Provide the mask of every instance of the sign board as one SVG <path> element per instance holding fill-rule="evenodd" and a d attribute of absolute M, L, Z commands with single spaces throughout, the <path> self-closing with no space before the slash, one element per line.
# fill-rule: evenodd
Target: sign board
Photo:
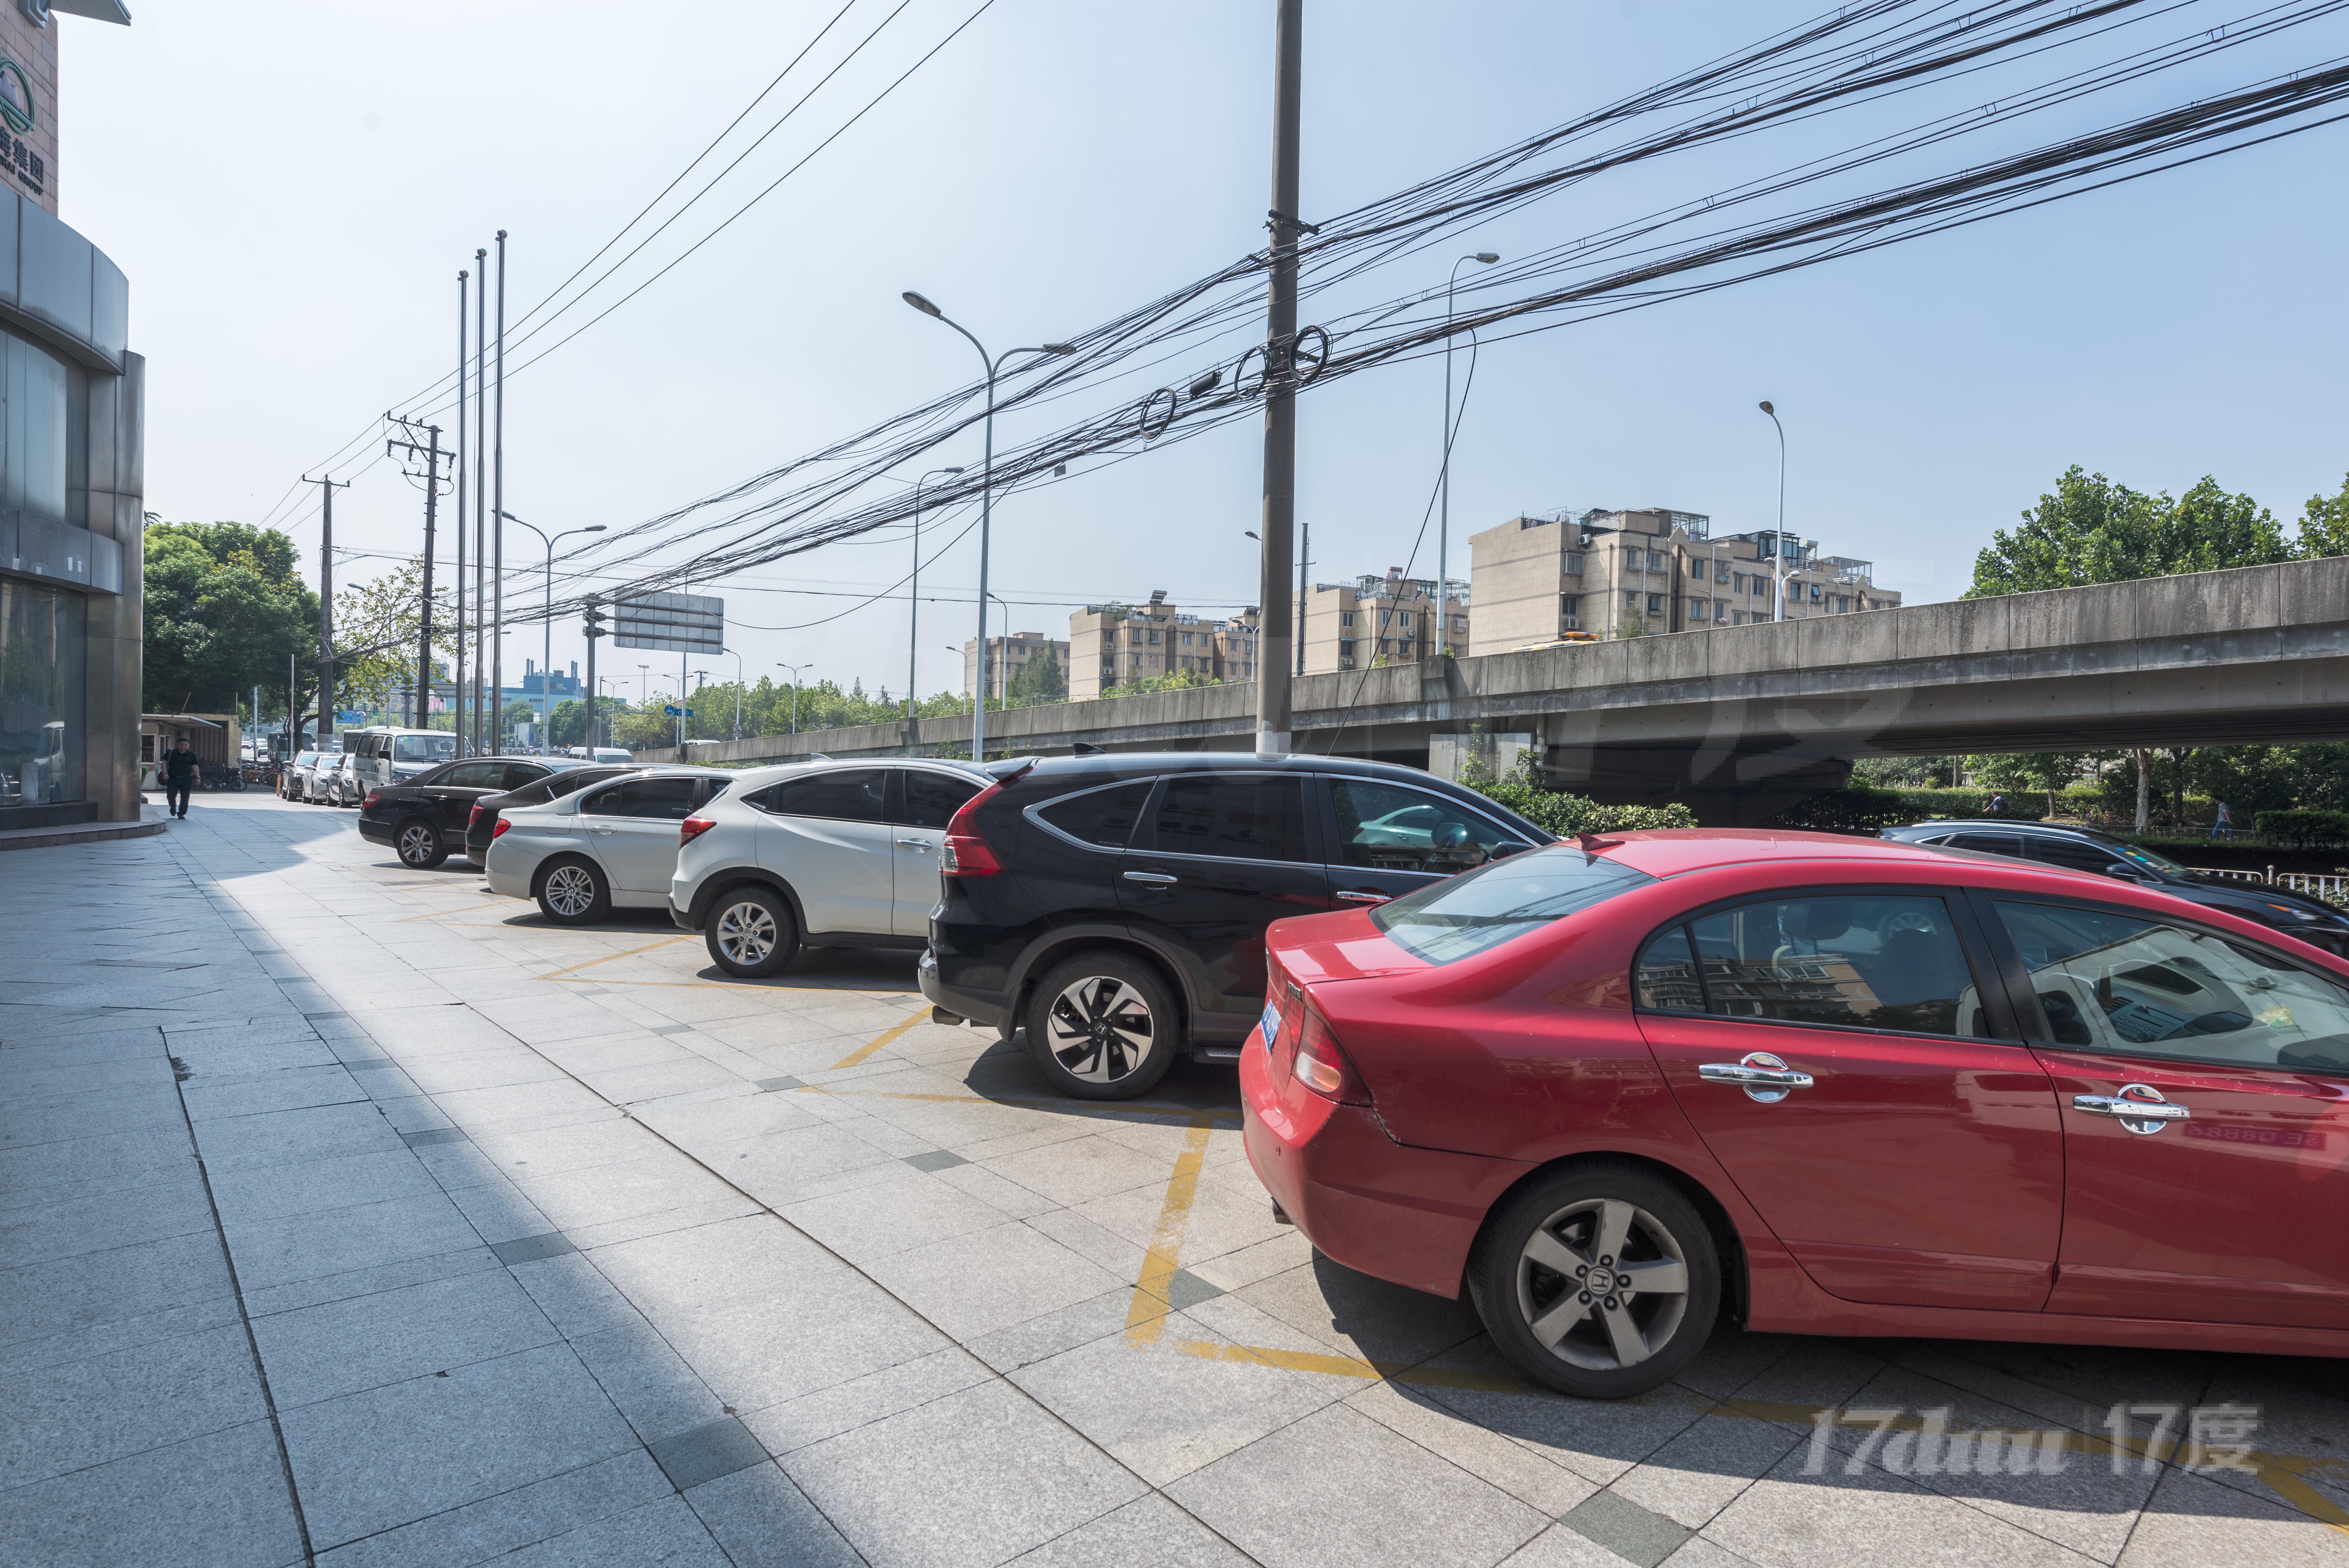
<path fill-rule="evenodd" d="M 667 717 L 689 717 L 695 716 L 695 710 L 689 707 L 684 707 L 675 705 L 665 705 L 663 711 Z"/>
<path fill-rule="evenodd" d="M 720 654 L 724 652 L 724 599 L 677 593 L 651 593 L 615 602 L 613 624 L 614 642 L 616 647 L 689 653 Z"/>
<path fill-rule="evenodd" d="M 336 717 L 337 722 L 347 724 L 362 724 L 367 717 L 365 712 L 355 710 L 338 711 Z"/>

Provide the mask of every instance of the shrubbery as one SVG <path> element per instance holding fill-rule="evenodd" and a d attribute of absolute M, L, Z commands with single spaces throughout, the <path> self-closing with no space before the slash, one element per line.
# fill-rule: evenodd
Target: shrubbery
<path fill-rule="evenodd" d="M 2303 850 L 2336 848 L 2349 842 L 2349 813 L 2333 810 L 2263 810 L 2255 814 L 2253 826 L 2260 836 L 2292 848 Z"/>
<path fill-rule="evenodd" d="M 1920 820 L 1922 814 L 1906 799 L 1912 791 L 1873 788 L 1863 784 L 1816 795 L 1781 813 L 1778 820 L 1784 824 L 1802 828 L 1866 831 Z"/>
<path fill-rule="evenodd" d="M 1497 777 L 1473 757 L 1464 766 L 1459 781 L 1560 838 L 1577 833 L 1696 827 L 1696 817 L 1684 804 L 1673 803 L 1661 808 L 1603 805 L 1586 797 L 1544 788 L 1537 782 L 1529 761 L 1505 776 Z"/>

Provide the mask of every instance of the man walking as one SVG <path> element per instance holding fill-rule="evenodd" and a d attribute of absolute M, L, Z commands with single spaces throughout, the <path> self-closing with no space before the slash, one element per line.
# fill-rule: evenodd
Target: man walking
<path fill-rule="evenodd" d="M 167 807 L 173 817 L 184 820 L 187 813 L 191 788 L 200 777 L 200 765 L 186 737 L 181 737 L 165 755 L 160 770 L 167 798 Z"/>
<path fill-rule="evenodd" d="M 2216 817 L 2209 835 L 2212 841 L 2223 837 L 2231 841 L 2235 835 L 2229 804 L 2222 799 L 2217 802 Z"/>

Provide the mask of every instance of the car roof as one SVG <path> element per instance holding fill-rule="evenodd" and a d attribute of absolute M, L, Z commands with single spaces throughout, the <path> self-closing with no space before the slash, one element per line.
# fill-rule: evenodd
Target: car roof
<path fill-rule="evenodd" d="M 733 770 L 720 769 L 745 779 L 763 782 L 796 775 L 840 769 L 877 767 L 920 768 L 954 772 L 981 779 L 990 779 L 999 763 L 983 769 L 964 759 L 955 758 L 886 757 L 870 757 L 781 763 Z"/>
<path fill-rule="evenodd" d="M 2074 825 L 2002 819 L 1936 819 L 1919 823 L 1903 825 L 1889 830 L 1904 834 L 1930 831 L 1978 830 L 2068 835 L 2106 842 L 2118 842 L 2100 830 Z"/>
<path fill-rule="evenodd" d="M 1606 851 L 1612 860 L 1660 878 L 1727 866 L 1772 861 L 1840 860 L 1882 866 L 1925 864 L 1946 866 L 1951 859 L 1975 859 L 2009 866 L 2026 864 L 2008 858 L 1889 840 L 1775 829 L 1698 828 L 1630 831 L 1586 836 L 1585 842 Z"/>

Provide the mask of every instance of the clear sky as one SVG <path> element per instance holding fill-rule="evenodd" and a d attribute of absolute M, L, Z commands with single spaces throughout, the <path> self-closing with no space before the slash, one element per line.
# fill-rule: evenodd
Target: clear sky
<path fill-rule="evenodd" d="M 1454 540 L 1526 510 L 1656 504 L 1710 513 L 1719 531 L 1774 521 L 1777 448 L 1756 399 L 1775 399 L 1788 429 L 1788 522 L 1920 602 L 1961 593 L 1975 552 L 2074 461 L 2143 488 L 2181 491 L 2208 471 L 2288 518 L 2344 474 L 2343 126 L 1953 234 L 1487 350 L 1454 461 Z M 132 345 L 150 357 L 147 506 L 169 519 L 286 521 L 316 573 L 316 504 L 287 487 L 452 366 L 458 272 L 501 226 L 511 231 L 510 320 L 545 295 L 654 196 L 840 8 L 841 0 L 666 6 L 568 0 L 347 5 L 142 0 L 128 30 L 62 16 L 61 211 L 129 273 Z M 999 349 L 1071 334 L 1259 245 L 1269 162 L 1271 0 L 1194 0 L 1178 6 L 1000 0 L 833 146 L 667 277 L 507 387 L 507 509 L 536 524 L 626 526 L 967 381 L 969 346 L 898 301 L 917 287 Z M 1309 219 L 1380 195 L 1814 14 L 1820 0 L 1308 2 L 1303 186 Z M 1064 632 L 1069 603 L 1167 590 L 1182 605 L 1219 612 L 1255 600 L 1258 435 L 1249 424 L 999 506 L 993 581 L 1019 628 Z M 1357 377 L 1303 403 L 1299 508 L 1323 581 L 1411 560 L 1439 454 L 1442 368 L 1432 360 Z M 910 546 L 895 529 L 718 583 L 751 678 L 782 659 L 902 694 L 909 644 L 903 598 L 795 631 L 902 575 Z M 862 57 L 547 341 L 668 259 L 799 159 L 977 7 L 979 0 L 909 0 Z M 1763 148 L 1616 175 L 1462 242 L 1516 254 L 1783 160 Z M 2349 49 L 2338 21 L 1982 144 L 1981 157 Z M 420 498 L 373 441 L 337 463 L 336 542 L 404 555 L 420 545 Z M 968 542 L 926 573 L 918 643 L 925 691 L 957 685 L 977 561 Z M 729 158 L 897 3 L 864 0 L 725 147 Z M 1433 258 L 1377 293 L 1439 284 L 1447 259 Z M 509 643 L 508 670 L 539 651 L 534 625 Z M 584 656 L 582 640 L 557 630 L 557 666 Z M 977 440 L 932 460 L 976 463 Z M 509 561 L 539 555 L 517 529 Z"/>

